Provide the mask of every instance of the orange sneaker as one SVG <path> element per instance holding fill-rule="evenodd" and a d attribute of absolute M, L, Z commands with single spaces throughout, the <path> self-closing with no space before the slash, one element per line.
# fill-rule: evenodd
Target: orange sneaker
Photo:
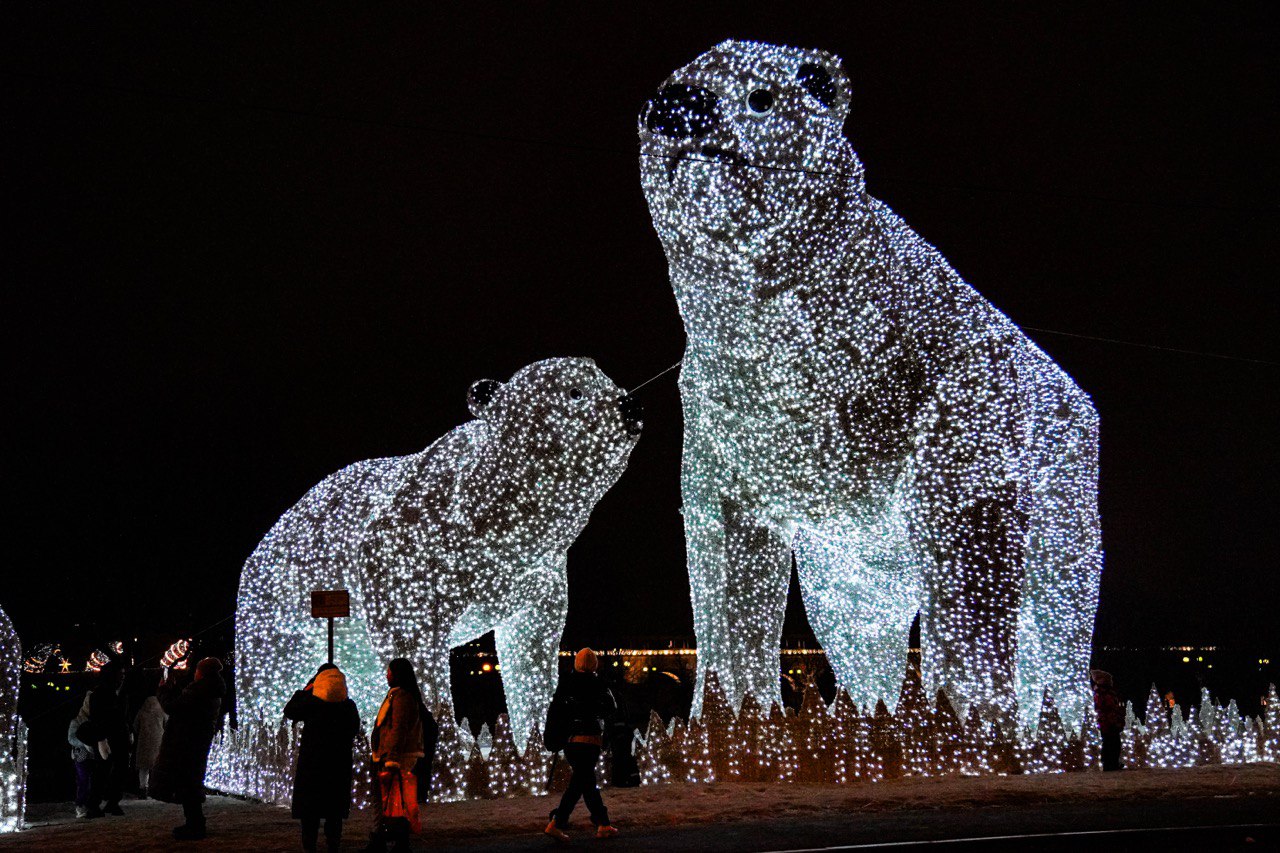
<path fill-rule="evenodd" d="M 607 838 L 615 836 L 618 834 L 618 830 L 612 825 L 601 825 L 596 827 L 596 838 Z"/>
<path fill-rule="evenodd" d="M 555 820 L 549 822 L 543 832 L 560 842 L 566 842 L 570 841 L 570 836 L 556 825 Z"/>

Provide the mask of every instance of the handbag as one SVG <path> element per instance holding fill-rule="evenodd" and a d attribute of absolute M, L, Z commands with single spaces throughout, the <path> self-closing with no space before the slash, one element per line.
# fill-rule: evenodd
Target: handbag
<path fill-rule="evenodd" d="M 417 799 L 417 780 L 413 774 L 393 768 L 379 770 L 378 777 L 381 795 L 380 819 L 384 823 L 390 823 L 400 819 L 406 821 L 412 834 L 419 834 L 421 830 L 419 811 Z"/>

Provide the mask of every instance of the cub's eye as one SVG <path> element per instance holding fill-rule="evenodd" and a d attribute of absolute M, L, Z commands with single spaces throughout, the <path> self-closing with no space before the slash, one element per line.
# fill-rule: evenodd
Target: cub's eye
<path fill-rule="evenodd" d="M 582 398 L 582 394 L 581 390 L 575 387 L 570 389 L 569 394 L 570 398 L 574 400 L 578 400 Z"/>
<path fill-rule="evenodd" d="M 747 98 L 747 104 L 750 110 L 756 114 L 767 114 L 772 108 L 774 99 L 772 93 L 767 89 L 756 89 L 749 94 Z"/>

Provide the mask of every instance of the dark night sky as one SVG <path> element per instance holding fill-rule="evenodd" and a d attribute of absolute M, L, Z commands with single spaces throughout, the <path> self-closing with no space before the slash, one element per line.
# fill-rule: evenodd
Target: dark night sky
<path fill-rule="evenodd" d="M 3 8 L 4 250 L 8 531 L 1 602 L 26 638 L 53 638 L 84 619 L 123 629 L 196 630 L 232 612 L 240 565 L 277 516 L 327 473 L 358 459 L 416 451 L 465 419 L 466 386 L 551 355 L 591 355 L 620 385 L 633 386 L 680 358 L 684 335 L 638 183 L 636 112 L 668 73 L 727 36 L 827 49 L 843 56 L 855 93 L 847 131 L 866 167 L 869 190 L 899 212 L 992 302 L 1023 326 L 1275 361 L 1277 239 L 1276 14 L 1267 3 L 1140 4 L 783 4 L 718 11 L 703 3 L 641 4 L 524 4 L 515 12 L 441 14 L 425 6 L 5 4 Z M 1280 642 L 1276 480 L 1280 367 L 1031 332 L 1094 399 L 1102 417 L 1102 510 L 1106 559 L 1097 642 Z M 669 376 L 644 390 L 648 426 L 626 472 L 571 553 L 568 642 L 608 644 L 636 635 L 692 634 L 677 495 L 681 414 Z"/>

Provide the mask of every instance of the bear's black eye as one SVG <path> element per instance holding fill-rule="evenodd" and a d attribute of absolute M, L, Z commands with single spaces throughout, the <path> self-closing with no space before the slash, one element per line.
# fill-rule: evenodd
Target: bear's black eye
<path fill-rule="evenodd" d="M 749 94 L 747 98 L 747 104 L 751 111 L 758 114 L 763 114 L 769 112 L 773 104 L 773 94 L 767 89 L 756 89 Z"/>
<path fill-rule="evenodd" d="M 570 398 L 574 400 L 578 400 L 582 398 L 582 393 L 579 389 L 575 387 L 570 389 L 569 394 Z"/>
<path fill-rule="evenodd" d="M 837 94 L 837 87 L 829 71 L 821 65 L 806 62 L 799 67 L 796 79 L 805 89 L 812 96 L 824 106 L 829 108 L 834 104 Z"/>

